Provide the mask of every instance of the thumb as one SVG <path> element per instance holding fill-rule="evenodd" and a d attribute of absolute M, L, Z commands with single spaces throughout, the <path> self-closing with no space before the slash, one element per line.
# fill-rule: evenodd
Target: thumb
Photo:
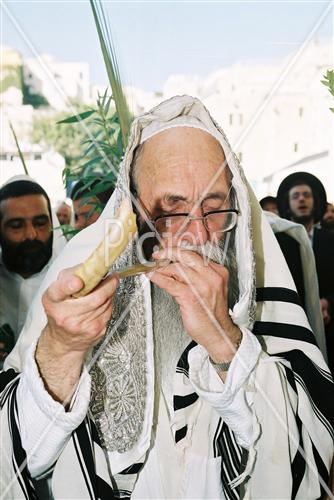
<path fill-rule="evenodd" d="M 82 289 L 84 285 L 83 281 L 79 277 L 74 274 L 74 268 L 69 268 L 71 269 L 66 269 L 60 272 L 57 279 L 49 288 L 48 293 L 51 300 L 55 302 L 59 302 L 71 297 L 75 293 Z"/>

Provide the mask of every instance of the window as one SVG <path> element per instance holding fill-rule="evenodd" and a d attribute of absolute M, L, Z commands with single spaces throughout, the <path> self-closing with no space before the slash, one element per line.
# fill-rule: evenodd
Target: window
<path fill-rule="evenodd" d="M 299 117 L 302 117 L 303 116 L 304 108 L 302 107 L 300 107 L 298 111 Z"/>
<path fill-rule="evenodd" d="M 240 162 L 240 164 L 243 160 L 243 153 L 241 152 L 239 152 L 238 155 L 237 155 Z"/>
<path fill-rule="evenodd" d="M 34 160 L 41 160 L 42 158 L 42 157 L 41 153 L 35 153 L 34 156 Z"/>
<path fill-rule="evenodd" d="M 294 152 L 297 152 L 298 150 L 298 143 L 294 143 Z"/>
<path fill-rule="evenodd" d="M 243 123 L 243 114 L 240 113 L 239 116 L 239 125 L 241 125 L 242 127 Z"/>
<path fill-rule="evenodd" d="M 232 125 L 233 125 L 233 114 L 230 114 L 229 117 L 229 124 Z"/>

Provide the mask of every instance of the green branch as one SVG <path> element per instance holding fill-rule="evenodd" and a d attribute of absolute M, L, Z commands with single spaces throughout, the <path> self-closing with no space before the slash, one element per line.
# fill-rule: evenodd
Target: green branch
<path fill-rule="evenodd" d="M 18 142 L 18 140 L 14 130 L 13 126 L 11 122 L 9 122 L 10 127 L 13 134 L 17 149 L 18 153 L 20 158 L 26 175 L 29 175 L 26 164 L 24 160 L 24 158 Z"/>
<path fill-rule="evenodd" d="M 131 122 L 131 117 L 123 90 L 116 56 L 116 52 L 110 34 L 108 25 L 102 5 L 101 0 L 90 0 L 90 2 L 97 30 L 101 48 L 112 92 L 112 96 L 115 103 L 116 111 L 117 115 L 118 115 L 124 149 L 127 145 Z"/>

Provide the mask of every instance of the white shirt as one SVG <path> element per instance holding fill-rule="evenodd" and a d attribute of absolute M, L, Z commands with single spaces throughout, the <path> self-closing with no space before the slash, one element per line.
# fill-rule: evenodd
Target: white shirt
<path fill-rule="evenodd" d="M 232 361 L 224 384 L 213 368 L 203 347 L 198 346 L 191 350 L 189 356 L 189 378 L 195 390 L 201 399 L 201 403 L 187 434 L 186 444 L 175 444 L 172 431 L 173 423 L 169 418 L 163 395 L 161 393 L 157 424 L 146 463 L 139 475 L 132 497 L 137 499 L 142 498 L 224 498 L 220 478 L 220 458 L 208 458 L 204 448 L 213 445 L 209 442 L 207 429 L 213 416 L 217 419 L 220 415 L 234 432 L 239 443 L 246 448 L 251 444 L 253 431 L 250 406 L 252 393 L 247 392 L 247 384 L 261 351 L 260 345 L 254 335 L 243 328 L 243 338 L 237 354 Z M 22 443 L 27 453 L 29 469 L 33 477 L 40 477 L 57 458 L 73 431 L 83 420 L 88 410 L 90 391 L 90 377 L 87 371 L 83 371 L 76 394 L 73 400 L 71 411 L 65 412 L 63 406 L 53 400 L 45 390 L 34 359 L 35 346 L 32 346 L 27 355 L 25 366 L 18 388 L 17 395 Z M 194 482 L 196 477 L 196 493 Z M 202 489 L 198 490 L 200 484 Z"/>
<path fill-rule="evenodd" d="M 8 323 L 13 331 L 15 336 L 15 341 L 17 341 L 21 330 L 25 322 L 28 310 L 32 301 L 38 290 L 41 283 L 45 276 L 50 265 L 50 261 L 40 272 L 35 274 L 30 277 L 25 279 L 17 273 L 11 272 L 7 269 L 0 259 L 0 326 Z"/>

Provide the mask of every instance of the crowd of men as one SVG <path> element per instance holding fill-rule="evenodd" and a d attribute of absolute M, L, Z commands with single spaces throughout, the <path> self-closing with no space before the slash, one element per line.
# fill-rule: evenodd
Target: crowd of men
<path fill-rule="evenodd" d="M 0 473 L 0 492 L 7 498 L 264 498 L 330 498 L 333 451 L 333 390 L 330 371 L 334 371 L 334 206 L 328 202 L 323 184 L 313 175 L 302 171 L 291 174 L 281 182 L 276 197 L 268 196 L 258 203 L 226 139 L 199 101 L 186 96 L 166 101 L 148 115 L 135 121 L 128 150 L 122 164 L 117 188 L 94 195 L 94 184 L 75 183 L 70 195 L 72 202 L 64 201 L 52 209 L 48 195 L 36 181 L 26 176 L 11 179 L 0 188 L 0 294 L 0 352 L 3 425 L 1 451 L 7 462 Z M 170 263 L 149 274 L 120 280 L 113 272 L 86 297 L 73 298 L 84 284 L 72 271 L 98 245 L 106 220 L 114 215 L 123 196 L 131 197 L 140 233 L 152 231 L 160 248 L 149 258 Z M 123 266 L 134 257 L 136 244 L 132 242 L 121 257 Z M 66 228 L 72 226 L 80 232 L 66 242 Z"/>

